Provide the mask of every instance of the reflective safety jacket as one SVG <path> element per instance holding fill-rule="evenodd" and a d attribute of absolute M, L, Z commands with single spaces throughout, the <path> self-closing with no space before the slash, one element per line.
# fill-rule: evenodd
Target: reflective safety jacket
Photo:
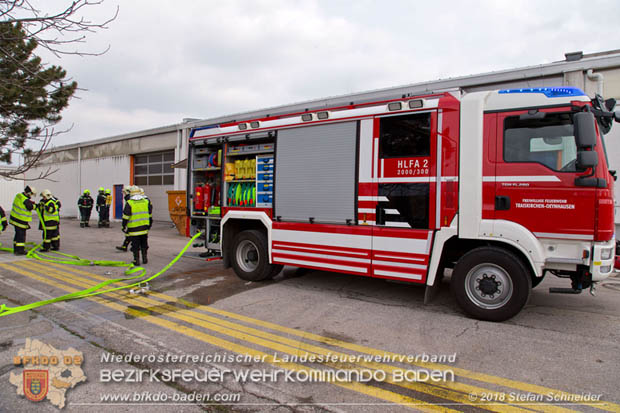
<path fill-rule="evenodd" d="M 107 197 L 105 194 L 101 193 L 97 196 L 96 203 L 96 208 L 98 212 L 100 208 L 106 206 L 106 203 Z"/>
<path fill-rule="evenodd" d="M 17 227 L 25 229 L 29 229 L 30 227 L 29 222 L 33 221 L 32 220 L 32 212 L 31 212 L 34 208 L 34 203 L 23 193 L 18 193 L 15 197 L 12 207 L 10 217 L 9 223 Z"/>
<path fill-rule="evenodd" d="M 58 228 L 59 220 L 59 212 L 56 203 L 54 199 L 49 199 L 39 204 L 40 210 L 43 219 L 43 223 L 46 230 L 54 230 Z"/>
<path fill-rule="evenodd" d="M 1 231 L 4 231 L 6 228 L 8 224 L 7 225 L 7 220 L 5 214 L 5 212 L 1 206 L 0 209 L 0 221 Z"/>
<path fill-rule="evenodd" d="M 78 205 L 80 209 L 92 209 L 94 201 L 92 197 L 89 195 L 83 195 L 79 198 L 78 203 Z"/>
<path fill-rule="evenodd" d="M 148 232 L 152 225 L 152 206 L 148 199 L 140 196 L 136 196 L 130 198 L 126 203 L 123 211 L 122 224 L 124 230 L 126 230 L 127 236 L 136 236 L 148 234 Z"/>
<path fill-rule="evenodd" d="M 55 202 L 57 211 L 59 212 L 61 208 L 61 203 L 59 199 L 53 196 L 52 195 L 52 200 Z"/>

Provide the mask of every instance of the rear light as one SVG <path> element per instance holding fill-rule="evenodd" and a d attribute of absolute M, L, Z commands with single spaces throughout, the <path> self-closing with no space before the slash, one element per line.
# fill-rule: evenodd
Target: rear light
<path fill-rule="evenodd" d="M 603 274 L 609 273 L 611 270 L 611 265 L 606 265 L 608 266 L 601 266 L 600 269 L 600 273 Z"/>

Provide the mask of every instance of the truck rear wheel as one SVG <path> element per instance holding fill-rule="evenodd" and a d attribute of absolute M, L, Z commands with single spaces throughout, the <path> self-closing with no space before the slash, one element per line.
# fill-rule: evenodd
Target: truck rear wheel
<path fill-rule="evenodd" d="M 512 252 L 496 247 L 481 247 L 470 251 L 460 258 L 454 269 L 451 282 L 452 291 L 458 303 L 465 312 L 478 319 L 490 321 L 503 321 L 516 315 L 526 304 L 532 287 L 531 277 L 521 260 Z"/>
<path fill-rule="evenodd" d="M 232 256 L 232 267 L 239 278 L 250 281 L 261 281 L 273 277 L 274 266 L 268 263 L 268 255 L 267 240 L 262 232 L 255 230 L 246 230 L 237 234 L 233 241 Z"/>

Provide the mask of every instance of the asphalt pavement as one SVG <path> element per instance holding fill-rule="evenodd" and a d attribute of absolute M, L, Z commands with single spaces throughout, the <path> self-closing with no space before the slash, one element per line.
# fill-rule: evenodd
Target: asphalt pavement
<path fill-rule="evenodd" d="M 424 306 L 424 287 L 340 274 L 287 268 L 272 281 L 255 283 L 239 280 L 231 269 L 223 269 L 220 261 L 206 261 L 197 255 L 203 249 L 190 247 L 186 254 L 138 295 L 125 289 L 94 297 L 55 303 L 0 318 L 0 412 L 59 411 L 50 398 L 35 403 L 19 393 L 18 381 L 32 393 L 46 386 L 22 380 L 28 370 L 49 370 L 49 394 L 63 394 L 64 411 L 143 411 L 147 412 L 190 411 L 326 411 L 333 412 L 436 411 L 620 411 L 620 279 L 614 276 L 598 287 L 595 297 L 586 292 L 577 296 L 549 295 L 548 287 L 566 286 L 564 281 L 550 277 L 534 290 L 529 303 L 519 315 L 501 324 L 471 320 L 459 310 L 451 296 L 447 277 L 433 303 Z M 15 307 L 89 288 L 107 280 L 125 276 L 123 267 L 65 265 L 0 252 L 0 304 Z M 61 252 L 90 260 L 131 261 L 131 254 L 115 250 L 124 238 L 117 221 L 109 228 L 96 228 L 96 221 L 82 230 L 77 220 L 61 220 Z M 170 223 L 155 223 L 149 238 L 149 263 L 144 266 L 147 275 L 156 274 L 173 260 L 188 242 Z M 34 348 L 42 354 L 52 348 L 63 356 L 74 350 L 82 355 L 81 371 L 55 370 L 39 361 L 16 364 L 14 360 Z M 13 232 L 11 227 L 0 235 L 2 246 L 11 246 Z M 27 241 L 40 241 L 40 230 L 30 229 Z"/>

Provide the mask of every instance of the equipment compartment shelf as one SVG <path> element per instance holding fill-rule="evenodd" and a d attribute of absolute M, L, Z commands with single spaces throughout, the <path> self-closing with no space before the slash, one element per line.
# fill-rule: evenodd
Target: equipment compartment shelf
<path fill-rule="evenodd" d="M 240 152 L 231 153 L 227 153 L 226 155 L 227 157 L 231 157 L 242 156 L 259 154 L 268 153 L 273 153 L 273 150 L 260 150 L 256 151 Z"/>

